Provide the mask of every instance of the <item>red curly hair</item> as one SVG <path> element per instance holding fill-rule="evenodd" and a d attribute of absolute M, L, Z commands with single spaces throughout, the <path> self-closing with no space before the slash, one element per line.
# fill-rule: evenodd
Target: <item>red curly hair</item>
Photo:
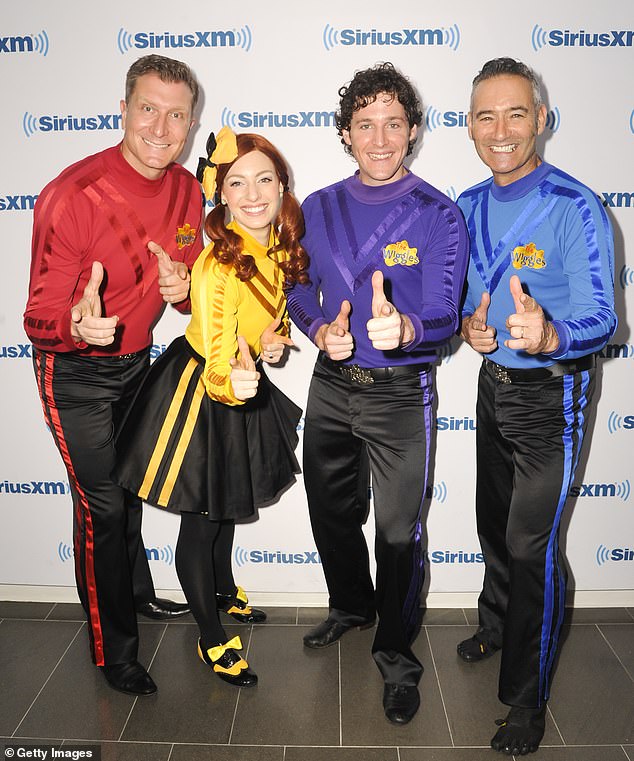
<path fill-rule="evenodd" d="M 236 134 L 238 156 L 234 161 L 217 166 L 217 188 L 221 189 L 230 167 L 241 157 L 253 151 L 259 151 L 269 158 L 273 164 L 278 178 L 283 187 L 283 198 L 279 213 L 273 223 L 276 230 L 279 241 L 268 253 L 284 250 L 289 254 L 289 260 L 279 264 L 285 276 L 285 286 L 289 287 L 296 283 L 307 283 L 309 278 L 307 272 L 309 259 L 299 240 L 304 233 L 304 221 L 300 205 L 288 189 L 289 178 L 287 166 L 279 151 L 264 137 L 251 133 Z M 219 204 L 207 216 L 205 222 L 205 232 L 213 244 L 213 255 L 220 263 L 233 265 L 239 279 L 243 281 L 251 279 L 257 272 L 257 267 L 252 256 L 243 252 L 243 239 L 225 226 L 225 207 Z"/>

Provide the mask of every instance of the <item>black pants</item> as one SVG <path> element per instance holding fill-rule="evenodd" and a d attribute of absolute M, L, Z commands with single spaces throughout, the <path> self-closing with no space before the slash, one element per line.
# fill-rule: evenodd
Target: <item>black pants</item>
<path fill-rule="evenodd" d="M 506 384 L 494 378 L 485 361 L 480 372 L 477 408 L 477 473 L 476 506 L 478 531 L 485 562 L 484 586 L 479 599 L 479 621 L 492 640 L 503 647 L 500 672 L 499 697 L 505 704 L 529 708 L 539 707 L 548 698 L 553 667 L 558 651 L 565 603 L 566 573 L 559 547 L 560 522 L 582 446 L 595 382 L 594 369 L 537 382 Z"/>
<path fill-rule="evenodd" d="M 86 613 L 93 660 L 98 665 L 112 665 L 137 659 L 138 637 L 135 603 L 155 599 L 155 593 L 141 536 L 142 502 L 112 482 L 111 473 L 115 463 L 114 437 L 129 403 L 149 365 L 149 350 L 124 358 L 93 358 L 70 354 L 34 352 L 34 365 L 45 417 L 67 470 L 73 499 L 73 518 L 75 576 L 80 599 Z"/>
<path fill-rule="evenodd" d="M 304 437 L 303 468 L 313 534 L 321 558 L 329 593 L 330 617 L 351 625 L 379 616 L 373 648 L 373 656 L 386 682 L 417 685 L 422 672 L 422 667 L 410 647 L 416 631 L 420 593 L 424 577 L 421 519 L 421 508 L 426 486 L 432 426 L 432 380 L 430 371 L 397 377 L 364 386 L 353 385 L 317 361 L 308 397 Z M 364 467 L 367 456 L 372 475 L 376 529 L 375 549 L 377 568 L 375 593 L 370 573 L 368 548 L 361 528 L 367 517 L 367 496 L 363 497 Z"/>

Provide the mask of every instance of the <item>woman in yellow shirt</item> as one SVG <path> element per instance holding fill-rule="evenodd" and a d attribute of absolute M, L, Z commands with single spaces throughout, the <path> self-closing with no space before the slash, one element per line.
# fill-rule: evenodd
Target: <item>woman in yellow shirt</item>
<path fill-rule="evenodd" d="M 199 174 L 207 198 L 215 198 L 216 205 L 206 218 L 205 231 L 210 242 L 192 268 L 190 293 L 193 314 L 184 336 L 177 338 L 153 364 L 128 413 L 117 440 L 118 463 L 116 476 L 119 483 L 151 504 L 181 512 L 181 522 L 175 557 L 177 574 L 199 628 L 198 654 L 222 680 L 241 687 L 256 685 L 258 678 L 238 652 L 242 647 L 239 636 L 228 641 L 218 615 L 221 609 L 243 624 L 264 622 L 267 614 L 249 606 L 246 595 L 233 579 L 231 560 L 235 520 L 251 517 L 258 506 L 273 502 L 293 481 L 299 467 L 294 453 L 301 410 L 268 380 L 261 363 L 278 363 L 290 341 L 285 287 L 307 281 L 308 258 L 300 243 L 304 223 L 299 205 L 288 189 L 288 169 L 278 150 L 261 135 L 233 133 L 227 126 L 207 142 L 208 159 L 201 159 Z"/>

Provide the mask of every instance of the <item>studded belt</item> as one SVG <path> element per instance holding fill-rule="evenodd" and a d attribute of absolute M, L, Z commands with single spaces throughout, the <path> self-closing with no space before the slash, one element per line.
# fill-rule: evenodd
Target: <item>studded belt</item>
<path fill-rule="evenodd" d="M 345 364 L 330 359 L 326 354 L 320 353 L 318 361 L 323 366 L 339 375 L 350 384 L 364 386 L 380 381 L 385 381 L 397 376 L 410 375 L 416 375 L 422 372 L 428 372 L 431 368 L 431 363 L 423 363 L 408 365 L 368 368 L 362 367 L 356 364 Z"/>
<path fill-rule="evenodd" d="M 521 369 L 517 368 L 507 368 L 484 357 L 483 366 L 487 372 L 499 382 L 505 384 L 526 383 L 544 381 L 554 377 L 558 377 L 592 369 L 596 364 L 596 354 L 591 354 L 571 361 L 555 363 L 546 367 Z"/>

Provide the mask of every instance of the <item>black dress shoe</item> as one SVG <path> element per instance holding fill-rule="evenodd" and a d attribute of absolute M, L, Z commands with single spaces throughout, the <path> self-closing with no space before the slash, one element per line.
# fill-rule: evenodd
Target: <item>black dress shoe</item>
<path fill-rule="evenodd" d="M 250 607 L 247 596 L 243 588 L 238 586 L 234 594 L 216 594 L 217 605 L 218 609 L 226 613 L 239 623 L 248 624 L 264 623 L 268 615 L 262 610 Z"/>
<path fill-rule="evenodd" d="M 314 649 L 324 648 L 334 644 L 348 631 L 353 628 L 366 629 L 374 626 L 374 620 L 370 620 L 357 625 L 346 625 L 332 619 L 327 618 L 304 636 L 303 641 L 305 646 Z"/>
<path fill-rule="evenodd" d="M 156 685 L 143 666 L 136 661 L 126 663 L 100 667 L 109 685 L 116 690 L 131 695 L 144 696 L 156 693 L 157 689 Z"/>
<path fill-rule="evenodd" d="M 392 684 L 384 684 L 383 705 L 386 717 L 391 722 L 397 724 L 406 724 L 414 717 L 420 705 L 420 695 L 417 687 L 412 685 Z"/>
<path fill-rule="evenodd" d="M 475 635 L 460 642 L 457 646 L 457 652 L 461 659 L 471 663 L 480 661 L 490 657 L 501 648 L 492 641 L 487 631 L 483 630 L 478 630 Z"/>
<path fill-rule="evenodd" d="M 138 613 L 148 618 L 156 620 L 167 620 L 177 618 L 186 615 L 191 611 L 188 603 L 179 603 L 163 598 L 155 598 L 155 600 L 139 604 L 135 607 Z"/>

